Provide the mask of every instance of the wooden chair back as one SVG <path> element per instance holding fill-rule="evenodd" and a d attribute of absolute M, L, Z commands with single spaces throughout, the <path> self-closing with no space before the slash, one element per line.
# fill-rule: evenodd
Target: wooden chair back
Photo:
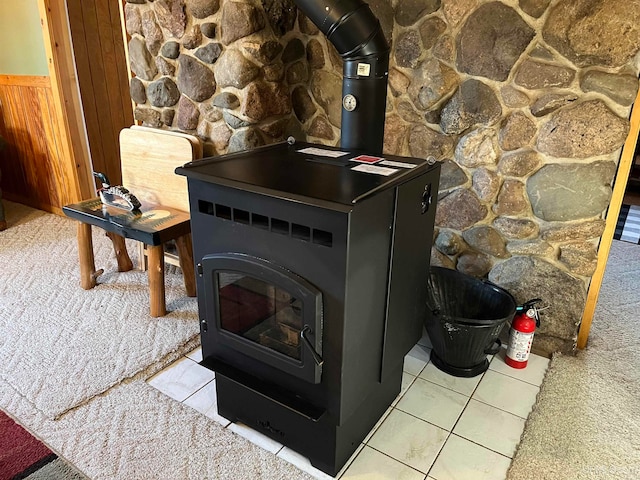
<path fill-rule="evenodd" d="M 175 168 L 184 164 L 202 157 L 202 145 L 198 137 L 178 132 L 136 126 L 124 129 L 119 134 L 123 186 L 131 191 L 143 204 L 160 205 L 188 212 L 189 206 L 186 178 L 175 174 Z"/>

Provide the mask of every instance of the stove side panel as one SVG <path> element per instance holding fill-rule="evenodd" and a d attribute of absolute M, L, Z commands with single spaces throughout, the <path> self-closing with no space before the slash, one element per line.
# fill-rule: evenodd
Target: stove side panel
<path fill-rule="evenodd" d="M 379 386 L 382 355 L 385 318 L 394 203 L 394 189 L 388 189 L 357 204 L 349 216 L 349 226 L 343 340 L 344 345 L 343 354 L 342 392 L 340 425 L 345 421 L 357 410 L 361 407 L 364 399 Z"/>
<path fill-rule="evenodd" d="M 382 379 L 396 370 L 397 365 L 417 342 L 421 338 L 426 311 L 427 282 L 429 274 L 431 245 L 432 246 L 440 171 L 440 164 L 418 177 L 397 187 L 397 191 L 394 224 L 394 235 L 390 258 L 390 270 L 387 313 L 384 339 Z"/>

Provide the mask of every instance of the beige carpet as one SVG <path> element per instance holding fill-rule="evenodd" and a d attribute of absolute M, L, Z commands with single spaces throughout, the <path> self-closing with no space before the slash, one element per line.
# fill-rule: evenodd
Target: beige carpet
<path fill-rule="evenodd" d="M 312 478 L 287 462 L 251 443 L 187 406 L 171 399 L 140 380 L 120 384 L 106 393 L 67 413 L 57 420 L 50 420 L 0 382 L 0 408 L 12 414 L 19 422 L 45 442 L 50 448 L 90 478 L 97 480 L 144 480 L 148 479 L 167 480 L 245 480 L 292 480 Z"/>
<path fill-rule="evenodd" d="M 0 368 L 0 378 L 49 418 L 55 418 L 152 365 L 158 370 L 198 344 L 198 325 L 196 300 L 186 296 L 180 272 L 175 269 L 167 273 L 167 304 L 170 314 L 158 319 L 150 317 L 147 276 L 141 271 L 118 273 L 112 246 L 102 230 L 94 228 L 93 241 L 97 268 L 105 268 L 96 288 L 86 291 L 80 288 L 76 236 L 76 222 L 66 218 L 44 213 L 10 202 L 4 202 L 9 228 L 0 233 Z M 138 251 L 131 242 L 129 250 L 132 255 Z"/>
<path fill-rule="evenodd" d="M 7 202 L 10 229 L 0 233 L 0 254 L 3 267 L 0 273 L 0 319 L 2 331 L 0 350 L 4 364 L 0 365 L 0 407 L 82 473 L 92 479 L 157 480 L 249 479 L 254 480 L 303 480 L 312 478 L 285 461 L 258 447 L 187 406 L 171 399 L 143 382 L 175 357 L 193 347 L 187 341 L 197 327 L 194 299 L 183 300 L 178 278 L 170 279 L 172 286 L 168 294 L 168 307 L 175 311 L 163 320 L 148 318 L 144 278 L 134 274 L 110 274 L 101 279 L 104 284 L 89 292 L 80 290 L 75 259 L 75 230 L 73 222 Z M 111 257 L 110 244 L 95 236 L 97 257 Z M 27 327 L 38 326 L 40 342 L 24 337 L 19 324 Z M 34 369 L 32 377 L 37 389 L 28 382 L 25 364 Z M 40 306 L 42 311 L 23 305 L 28 301 Z M 116 268 L 105 261 L 100 264 L 110 270 Z M 63 402 L 56 400 L 57 394 L 65 398 Z M 87 365 L 96 370 L 87 373 Z M 5 270 L 4 263 L 14 263 Z"/>
<path fill-rule="evenodd" d="M 614 240 L 612 247 L 591 331 L 588 348 L 575 357 L 565 356 L 554 357 L 541 388 L 534 410 L 527 421 L 521 442 L 508 474 L 509 480 L 527 480 L 640 479 L 640 246 Z"/>

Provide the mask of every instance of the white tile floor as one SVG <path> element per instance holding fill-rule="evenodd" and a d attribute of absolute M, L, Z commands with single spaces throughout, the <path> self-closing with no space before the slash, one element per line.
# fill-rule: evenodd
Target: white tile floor
<path fill-rule="evenodd" d="M 343 480 L 503 480 L 524 428 L 525 421 L 534 403 L 548 365 L 548 359 L 533 354 L 524 370 L 513 369 L 504 363 L 504 349 L 492 358 L 489 370 L 475 378 L 458 378 L 442 372 L 429 362 L 430 345 L 426 335 L 405 358 L 402 391 L 336 478 Z M 167 395 L 185 404 L 319 479 L 332 478 L 311 466 L 308 460 L 290 449 L 240 423 L 232 423 L 217 414 L 214 373 L 198 364 L 203 359 L 199 348 L 149 379 L 149 383 Z"/>

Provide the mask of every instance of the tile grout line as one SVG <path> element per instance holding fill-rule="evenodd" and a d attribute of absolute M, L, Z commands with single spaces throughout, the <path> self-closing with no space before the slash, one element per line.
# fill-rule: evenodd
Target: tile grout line
<path fill-rule="evenodd" d="M 486 372 L 486 369 L 482 374 L 480 379 L 476 385 L 474 389 L 468 397 L 464 407 L 455 422 L 448 434 L 446 439 L 435 458 L 430 467 L 427 473 L 427 477 L 429 476 L 434 466 L 452 435 L 454 435 L 453 432 L 464 412 L 468 406 L 471 400 L 472 396 L 476 391 Z"/>
<path fill-rule="evenodd" d="M 469 439 L 463 436 L 458 434 L 452 433 L 451 435 L 455 436 L 462 439 L 479 446 L 494 453 L 501 455 L 501 456 L 510 459 L 508 460 L 512 460 L 512 457 L 510 457 L 504 454 L 477 442 Z"/>
<path fill-rule="evenodd" d="M 205 384 L 200 387 L 195 391 L 190 394 L 182 401 L 179 403 L 185 403 L 186 401 L 197 393 L 204 389 L 206 386 L 215 381 L 215 378 Z M 217 401 L 216 403 L 216 408 L 217 406 Z"/>
<path fill-rule="evenodd" d="M 430 466 L 426 475 L 428 477 L 433 469 L 434 466 L 440 456 L 446 445 L 449 440 L 453 434 L 452 432 L 448 432 L 447 438 L 445 440 L 439 450 Z"/>
<path fill-rule="evenodd" d="M 374 447 L 367 444 L 364 445 L 379 453 L 413 470 L 425 475 L 425 477 L 429 475 L 429 474 L 422 471 L 402 461 L 397 459 L 386 453 Z M 434 462 L 435 464 L 435 459 Z"/>
<path fill-rule="evenodd" d="M 529 411 L 526 417 L 521 416 L 508 411 L 494 405 L 492 405 L 484 401 L 480 400 L 476 398 L 473 398 L 473 400 L 500 411 L 514 416 L 518 418 L 526 421 L 532 410 Z"/>
<path fill-rule="evenodd" d="M 485 401 L 479 400 L 478 398 L 474 398 L 474 400 L 509 414 L 513 415 L 526 421 L 532 410 L 528 412 L 526 417 L 523 417 L 512 412 L 507 411 L 502 408 L 490 404 Z M 541 387 L 523 381 L 497 371 L 492 370 L 493 373 L 500 375 L 507 378 L 513 379 L 534 387 L 538 389 L 538 393 L 536 395 L 536 399 Z M 473 393 L 475 393 L 475 389 L 474 391 Z M 535 399 L 534 402 L 535 405 Z M 483 376 L 484 378 L 484 373 Z M 476 389 L 477 391 L 477 386 Z"/>
<path fill-rule="evenodd" d="M 462 393 L 447 386 L 443 385 L 440 384 L 434 381 L 424 378 L 420 377 L 416 377 L 423 381 L 427 382 L 432 384 L 450 391 L 459 395 L 465 396 L 470 398 L 472 396 L 465 394 L 467 393 Z M 477 384 L 472 393 L 472 394 L 475 393 L 475 389 L 477 389 Z"/>
<path fill-rule="evenodd" d="M 511 378 L 520 381 L 529 385 L 535 386 L 539 388 L 544 380 L 544 375 L 545 377 L 548 366 L 545 370 L 542 381 L 538 384 L 533 383 L 502 372 L 489 368 L 492 372 Z"/>
<path fill-rule="evenodd" d="M 469 400 L 465 406 L 462 412 L 458 418 L 451 431 L 451 434 L 447 439 L 447 442 L 452 434 L 458 437 L 466 440 L 490 451 L 491 451 L 511 460 L 514 457 L 509 457 L 488 447 L 470 439 L 466 438 L 465 436 L 453 433 L 453 431 L 459 422 L 461 418 L 469 404 L 472 399 L 478 402 L 488 406 L 496 409 L 500 411 L 514 416 L 520 419 L 522 419 L 520 416 L 507 411 L 500 408 L 477 399 L 478 398 L 473 398 L 473 395 L 477 390 L 482 380 L 489 369 L 482 373 L 482 377 L 469 397 Z M 501 374 L 495 370 L 491 370 L 495 373 Z M 516 444 L 516 448 L 519 443 Z M 524 419 L 526 422 L 526 417 Z M 509 376 L 502 374 L 505 376 Z"/>
<path fill-rule="evenodd" d="M 487 371 L 483 372 L 481 377 L 474 389 L 468 397 L 468 399 L 462 411 L 451 429 L 451 434 L 453 434 L 453 431 L 459 422 L 467 407 L 468 407 L 473 395 L 477 390 L 480 384 L 486 373 L 486 372 Z"/>
<path fill-rule="evenodd" d="M 425 478 L 428 477 L 433 467 L 449 439 L 453 434 L 453 430 L 457 424 L 464 411 L 467 407 L 472 397 L 460 393 L 452 389 L 431 381 L 424 378 L 420 377 L 420 375 L 429 364 L 432 363 L 430 359 L 429 360 L 416 376 L 405 392 L 398 401 L 397 405 L 392 409 L 396 409 L 419 420 L 423 421 L 428 424 L 447 432 L 447 435 L 443 443 L 430 466 L 428 471 L 425 475 Z M 419 377 L 422 380 L 453 392 L 467 397 L 467 400 L 465 404 L 453 427 L 449 430 L 443 428 L 428 421 L 416 416 L 397 407 L 400 401 L 408 391 L 410 387 Z M 474 389 L 473 394 L 477 388 L 481 380 L 480 380 Z M 421 474 L 425 472 L 420 471 Z M 403 464 L 405 462 L 399 462 Z M 485 371 L 482 376 L 484 376 Z"/>

